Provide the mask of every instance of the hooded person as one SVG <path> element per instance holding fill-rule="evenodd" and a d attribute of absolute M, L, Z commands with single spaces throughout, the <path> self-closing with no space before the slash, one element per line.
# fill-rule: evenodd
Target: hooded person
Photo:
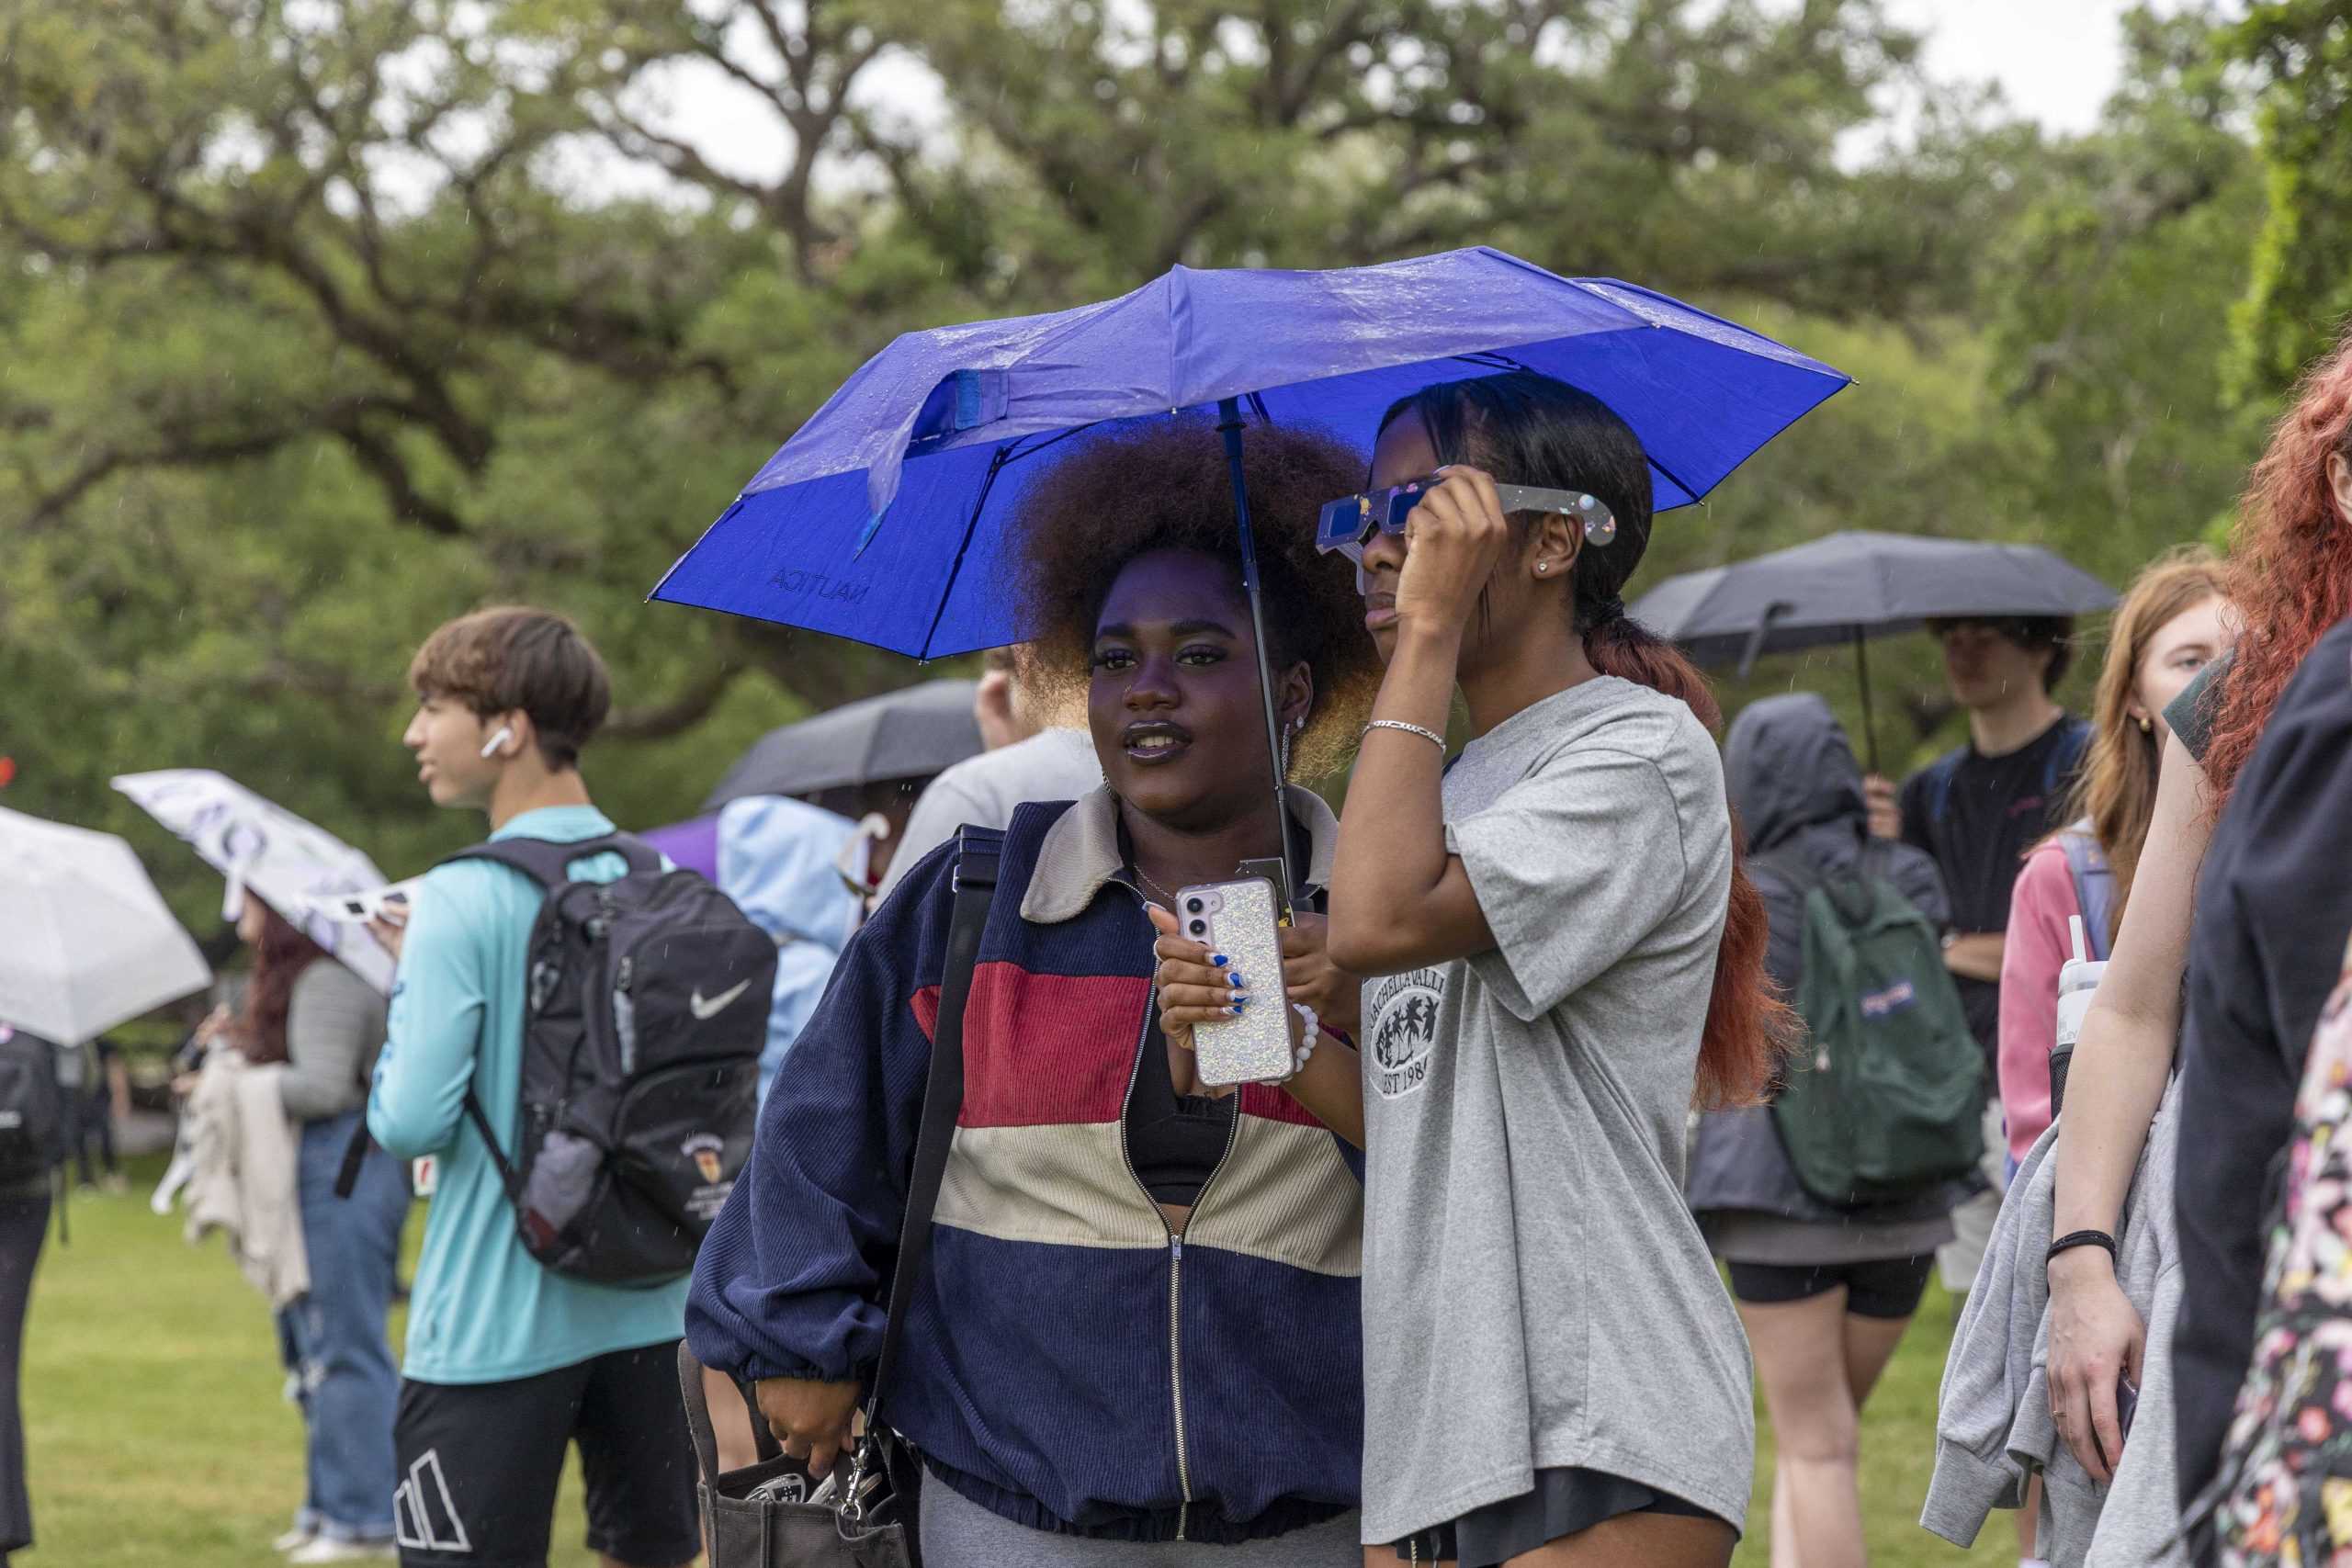
<path fill-rule="evenodd" d="M 1779 1446 L 1773 1494 L 1774 1540 L 1793 1540 L 1798 1561 L 1859 1561 L 1862 1543 L 1855 1454 L 1860 1408 L 1920 1301 L 1936 1248 L 1954 1234 L 1949 1212 L 1971 1194 L 1969 1183 L 1951 1180 L 1903 1200 L 1860 1208 L 1831 1207 L 1802 1186 L 1768 1104 L 1707 1113 L 1693 1143 L 1688 1198 L 1713 1252 L 1724 1261 L 1753 1349 Z M 1807 885 L 1869 874 L 1889 884 L 1940 930 L 1949 923 L 1949 905 L 1937 864 L 1920 850 L 1869 836 L 1862 777 L 1845 732 L 1821 696 L 1797 693 L 1751 704 L 1731 727 L 1724 750 L 1728 794 L 1747 836 L 1747 863 L 1768 913 L 1767 972 L 1788 998 L 1801 994 Z"/>
<path fill-rule="evenodd" d="M 831 977 L 836 961 L 859 922 L 862 901 L 842 870 L 842 855 L 857 833 L 857 825 L 836 813 L 786 796 L 750 796 L 729 803 L 719 813 L 718 885 L 752 921 L 778 943 L 777 966 L 766 1039 L 759 1063 L 759 1091 L 763 1100 Z"/>

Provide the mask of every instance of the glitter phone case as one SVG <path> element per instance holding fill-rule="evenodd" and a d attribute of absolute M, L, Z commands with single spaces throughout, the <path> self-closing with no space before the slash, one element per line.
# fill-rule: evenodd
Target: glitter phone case
<path fill-rule="evenodd" d="M 1277 910 L 1272 883 L 1252 876 L 1229 882 L 1190 886 L 1178 890 L 1177 911 L 1183 933 L 1229 959 L 1228 968 L 1240 972 L 1252 998 L 1244 1015 L 1193 1029 L 1198 1077 L 1204 1084 L 1218 1086 L 1282 1081 L 1291 1077 L 1295 1066 L 1286 994 L 1283 987 Z"/>

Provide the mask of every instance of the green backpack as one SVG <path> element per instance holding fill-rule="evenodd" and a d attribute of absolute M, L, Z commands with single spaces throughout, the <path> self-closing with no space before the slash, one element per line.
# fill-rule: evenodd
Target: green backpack
<path fill-rule="evenodd" d="M 1984 1065 L 1931 924 L 1896 888 L 1864 866 L 1855 877 L 1825 879 L 1808 863 L 1766 856 L 1758 863 L 1786 880 L 1804 897 L 1803 982 L 1794 1001 L 1810 1037 L 1789 1068 L 1773 1105 L 1775 1120 L 1800 1183 L 1820 1201 L 1848 1209 L 1906 1197 L 1975 1170 L 1984 1150 Z"/>

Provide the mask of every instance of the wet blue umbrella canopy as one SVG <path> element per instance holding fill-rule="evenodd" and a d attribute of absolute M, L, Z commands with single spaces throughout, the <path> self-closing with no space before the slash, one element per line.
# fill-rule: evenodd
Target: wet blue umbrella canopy
<path fill-rule="evenodd" d="M 792 436 L 655 589 L 653 597 L 806 627 L 923 658 L 944 657 L 1023 639 L 1006 526 L 1057 443 L 1100 424 L 1232 404 L 1243 419 L 1316 426 L 1364 448 L 1389 404 L 1430 383 L 1521 367 L 1565 379 L 1600 397 L 1633 427 L 1651 457 L 1657 510 L 1699 500 L 1757 449 L 1849 382 L 1841 373 L 1770 339 L 1646 289 L 1612 280 L 1564 278 L 1501 252 L 1479 247 L 1378 265 L 1321 272 L 1178 269 L 1119 299 L 1066 311 L 907 333 L 873 358 Z"/>

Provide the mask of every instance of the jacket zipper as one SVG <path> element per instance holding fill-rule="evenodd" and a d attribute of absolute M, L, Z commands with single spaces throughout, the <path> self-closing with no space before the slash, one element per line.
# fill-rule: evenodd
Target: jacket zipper
<path fill-rule="evenodd" d="M 1166 1217 L 1133 1167 L 1127 1134 L 1127 1110 L 1139 1077 L 1140 1067 L 1157 1003 L 1156 987 L 1139 1022 L 1137 1042 L 1119 1121 L 1119 1146 L 1123 1164 L 1152 1213 L 1160 1220 L 1170 1246 L 1169 1342 L 1176 1454 L 1181 1496 L 1177 1541 L 1188 1540 L 1189 1509 L 1193 1500 L 1185 1423 L 1181 1330 L 1182 1235 L 1168 1224 Z M 1191 1208 L 1191 1217 L 1195 1217 L 1211 1187 L 1227 1164 L 1237 1143 L 1241 1113 L 1237 1102 L 1225 1149 L 1200 1189 Z M 1145 896 L 1130 883 L 1113 878 L 1136 896 L 1140 908 Z"/>

